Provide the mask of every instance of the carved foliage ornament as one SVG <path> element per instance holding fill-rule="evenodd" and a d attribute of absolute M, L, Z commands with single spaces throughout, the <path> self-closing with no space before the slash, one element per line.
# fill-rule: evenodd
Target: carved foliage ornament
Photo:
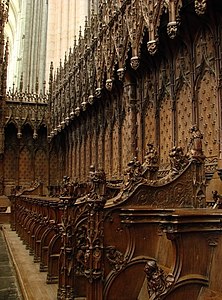
<path fill-rule="evenodd" d="M 170 38 L 173 39 L 175 38 L 178 30 L 178 26 L 176 21 L 171 21 L 173 22 L 169 22 L 167 26 L 167 32 Z"/>
<path fill-rule="evenodd" d="M 206 4 L 207 1 L 205 0 L 195 0 L 195 12 L 199 15 L 203 15 L 206 11 L 207 2 Z"/>
<path fill-rule="evenodd" d="M 138 56 L 135 56 L 130 59 L 130 64 L 133 69 L 136 70 L 139 66 L 140 61 Z"/>
<path fill-rule="evenodd" d="M 158 47 L 158 40 L 156 39 L 154 40 L 152 40 L 148 42 L 147 43 L 148 53 L 149 51 L 150 55 L 154 55 L 157 51 Z"/>
<path fill-rule="evenodd" d="M 105 204 L 101 205 L 101 203 L 94 203 L 94 200 L 89 207 L 87 225 L 87 233 L 86 246 L 84 256 L 84 275 L 88 278 L 89 282 L 94 282 L 92 281 L 102 277 L 103 273 L 102 261 L 103 253 L 103 215 L 102 208 Z"/>
<path fill-rule="evenodd" d="M 175 280 L 173 274 L 165 274 L 165 273 L 157 264 L 155 260 L 151 259 L 149 259 L 146 264 L 144 270 L 146 274 L 147 282 L 147 288 L 150 299 L 154 299 L 156 300 L 161 299 L 161 296 L 165 295 L 170 289 L 172 286 Z"/>
<path fill-rule="evenodd" d="M 68 288 L 59 288 L 58 290 L 57 299 L 60 300 L 66 299 L 69 300 L 74 299 L 74 294 L 75 296 L 74 290 L 75 289 L 70 287 Z"/>
<path fill-rule="evenodd" d="M 119 271 L 125 266 L 126 262 L 126 261 L 123 254 L 119 251 L 117 250 L 115 246 L 108 246 L 106 249 L 106 257 L 108 261 L 113 269 L 114 272 L 118 272 Z"/>
<path fill-rule="evenodd" d="M 101 169 L 97 171 L 93 165 L 90 168 L 88 187 L 89 192 L 86 196 L 82 197 L 82 201 L 84 201 L 84 210 L 87 214 L 87 219 L 86 223 L 76 230 L 76 255 L 75 253 L 76 261 L 76 272 L 79 274 L 83 274 L 87 277 L 90 282 L 94 282 L 92 281 L 98 279 L 103 275 L 103 266 L 102 262 L 103 254 L 103 208 L 105 204 L 106 184 L 106 179 L 104 171 Z"/>

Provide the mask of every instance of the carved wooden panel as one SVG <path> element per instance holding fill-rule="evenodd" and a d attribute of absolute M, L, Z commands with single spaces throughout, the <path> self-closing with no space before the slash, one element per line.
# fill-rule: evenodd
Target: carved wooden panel
<path fill-rule="evenodd" d="M 57 155 L 55 150 L 51 152 L 49 156 L 49 161 L 50 177 L 50 185 L 54 185 L 58 184 L 58 172 L 57 168 L 58 168 L 57 162 L 58 160 Z"/>
<path fill-rule="evenodd" d="M 155 137 L 156 133 L 156 122 L 155 113 L 155 109 L 153 101 L 150 101 L 147 107 L 146 113 L 145 116 L 145 132 L 146 142 L 149 143 L 154 143 L 156 139 Z"/>
<path fill-rule="evenodd" d="M 90 159 L 91 157 L 90 152 L 91 154 L 91 137 L 89 133 L 88 133 L 86 137 L 85 146 L 86 159 L 85 166 L 86 175 L 88 175 L 89 170 L 91 163 Z"/>
<path fill-rule="evenodd" d="M 214 248 L 214 259 L 216 263 L 219 259 L 220 259 L 222 251 L 222 239 L 221 235 L 213 234 L 211 235 L 206 235 L 206 241 L 208 244 L 208 246 Z M 220 278 L 221 276 L 217 276 L 222 273 L 220 273 L 219 264 L 215 263 L 216 264 L 213 264 L 210 271 L 211 275 L 214 280 L 211 281 L 211 290 L 215 291 L 219 291 L 222 295 L 222 290 Z"/>
<path fill-rule="evenodd" d="M 112 164 L 113 174 L 114 177 L 118 177 L 118 165 L 119 149 L 119 141 L 118 130 L 118 126 L 117 122 L 116 122 L 113 129 L 113 160 Z"/>
<path fill-rule="evenodd" d="M 102 131 L 100 130 L 98 137 L 98 168 L 102 168 L 102 160 L 103 152 L 102 154 L 103 150 L 103 142 L 102 135 Z"/>
<path fill-rule="evenodd" d="M 174 143 L 183 148 L 186 153 L 189 137 L 189 131 L 192 125 L 193 119 L 192 97 L 191 80 L 192 82 L 191 73 L 191 62 L 189 49 L 186 44 L 181 41 L 180 46 L 175 53 L 173 60 L 174 67 L 173 67 L 171 79 L 171 84 L 173 84 L 173 90 L 170 91 L 174 100 L 173 106 L 174 112 L 174 131 L 175 129 L 174 137 L 175 141 Z"/>
<path fill-rule="evenodd" d="M 84 151 L 85 153 L 84 148 L 85 148 L 84 145 L 85 144 L 84 141 L 84 136 L 82 136 L 80 145 L 80 149 L 79 158 L 80 156 L 79 163 L 79 171 L 80 177 L 79 175 L 80 181 L 83 181 L 84 180 L 85 164 L 85 158 Z"/>
<path fill-rule="evenodd" d="M 34 180 L 33 166 L 32 162 L 31 153 L 29 149 L 25 146 L 21 151 L 19 155 L 19 184 L 23 186 L 28 185 Z"/>
<path fill-rule="evenodd" d="M 46 153 L 43 150 L 39 149 L 35 154 L 35 179 L 38 179 L 42 182 L 46 184 L 48 183 L 48 166 Z"/>
<path fill-rule="evenodd" d="M 170 150 L 172 147 L 172 110 L 171 108 L 172 106 L 170 97 L 169 96 L 165 98 L 162 101 L 160 109 L 160 158 L 160 162 L 161 164 L 165 164 L 169 162 L 169 154 Z"/>
<path fill-rule="evenodd" d="M 16 152 L 14 148 L 13 148 L 10 147 L 5 150 L 5 159 L 4 170 L 4 174 L 5 178 L 4 178 L 6 185 L 9 183 L 16 185 L 17 178 L 18 174 L 18 161 L 16 156 Z"/>
<path fill-rule="evenodd" d="M 96 133 L 94 129 L 93 132 L 93 133 L 91 137 L 92 141 L 92 164 L 95 165 L 96 165 Z"/>
<path fill-rule="evenodd" d="M 80 180 L 81 181 L 83 180 L 83 176 L 81 175 L 83 175 L 84 161 L 84 153 L 83 149 L 84 147 L 83 138 L 80 132 L 80 137 L 81 135 L 79 142 L 79 147 L 78 162 L 78 177 Z"/>
<path fill-rule="evenodd" d="M 155 95 L 155 88 L 154 81 L 150 71 L 150 73 L 145 75 L 143 79 L 141 81 L 142 88 L 141 89 L 141 114 L 143 115 L 143 119 L 145 119 L 144 126 L 145 133 L 144 131 L 144 133 L 146 141 L 146 144 L 150 142 L 150 143 L 154 143 L 156 139 L 155 140 L 156 130 L 156 113 L 155 100 L 156 102 Z"/>
<path fill-rule="evenodd" d="M 69 142 L 68 140 L 69 145 L 68 152 L 68 159 L 66 163 L 67 163 L 68 175 L 70 177 L 72 177 L 72 167 L 73 169 L 72 162 L 72 144 L 71 137 L 69 137 Z"/>
<path fill-rule="evenodd" d="M 61 182 L 63 177 L 65 173 L 65 158 L 66 152 L 65 154 L 64 149 L 59 149 L 58 156 L 58 177 L 57 177 L 59 182 Z"/>
<path fill-rule="evenodd" d="M 105 155 L 104 153 L 105 163 L 105 167 L 104 169 L 107 175 L 107 178 L 110 178 L 111 176 L 111 167 L 112 151 L 111 146 L 112 146 L 111 142 L 112 138 L 110 134 L 110 128 L 106 128 L 108 129 L 105 132 L 105 143 L 104 147 Z"/>
<path fill-rule="evenodd" d="M 79 147 L 80 143 L 78 133 L 77 131 L 76 141 L 75 148 L 76 163 L 75 166 L 75 172 L 77 179 L 79 176 L 79 159 L 80 153 L 79 154 L 80 145 Z"/>
<path fill-rule="evenodd" d="M 196 57 L 196 72 L 197 82 L 196 84 L 198 108 L 198 113 L 199 127 L 205 137 L 204 142 L 204 152 L 207 157 L 216 156 L 218 152 L 218 135 L 218 119 L 217 96 L 217 85 L 215 85 L 216 80 L 215 67 L 215 52 L 214 39 L 212 33 L 208 30 L 203 29 L 200 33 L 197 40 L 196 45 L 195 51 Z"/>
<path fill-rule="evenodd" d="M 130 133 L 132 129 L 132 125 L 130 121 L 130 116 L 128 112 L 128 115 L 124 118 L 122 126 L 122 163 L 123 169 L 126 167 L 128 162 L 132 159 L 133 155 L 133 154 L 131 151 L 131 138 Z"/>
<path fill-rule="evenodd" d="M 73 144 L 72 155 L 72 167 L 73 165 L 72 174 L 72 178 L 75 179 L 77 178 L 77 145 L 76 147 L 77 143 L 75 139 Z M 74 139 L 74 135 L 73 138 Z"/>
<path fill-rule="evenodd" d="M 218 142 L 218 114 L 217 105 L 216 100 L 217 102 L 216 88 L 214 84 L 216 78 L 208 72 L 206 72 L 200 84 L 198 96 L 199 112 L 199 127 L 205 138 L 204 139 L 204 145 L 203 149 L 206 156 L 208 157 L 217 155 L 219 149 L 218 148 L 219 143 Z"/>
<path fill-rule="evenodd" d="M 147 187 L 145 186 L 134 193 L 136 194 L 132 196 L 133 199 L 131 204 L 134 203 L 134 205 L 144 205 L 152 207 L 192 207 L 193 205 L 192 200 L 193 196 L 192 185 L 190 179 L 192 175 L 192 171 L 190 170 L 183 174 L 179 180 L 175 180 L 170 184 L 165 184 L 159 187 Z"/>
<path fill-rule="evenodd" d="M 185 83 L 184 83 L 181 88 L 177 99 L 177 125 L 178 142 L 178 146 L 181 146 L 186 151 L 188 144 L 189 140 L 189 136 L 188 133 L 192 125 L 192 104 L 189 86 Z"/>

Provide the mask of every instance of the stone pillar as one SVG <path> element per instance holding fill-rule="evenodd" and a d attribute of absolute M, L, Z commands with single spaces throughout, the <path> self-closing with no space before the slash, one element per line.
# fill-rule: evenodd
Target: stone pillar
<path fill-rule="evenodd" d="M 20 76 L 23 72 L 23 79 L 25 89 L 29 84 L 30 89 L 35 88 L 36 78 L 38 78 L 40 85 L 40 89 L 44 89 L 42 85 L 45 78 L 45 67 L 46 45 L 48 4 L 47 1 L 41 0 L 37 1 L 27 0 L 28 1 L 23 1 L 17 12 L 14 36 L 15 36 L 14 40 L 11 39 L 12 54 L 10 57 L 10 72 L 15 74 L 10 75 L 9 82 L 10 86 L 14 80 L 17 87 L 19 83 Z M 10 31 L 7 32 L 10 36 Z"/>
<path fill-rule="evenodd" d="M 65 52 L 69 52 L 70 46 L 72 49 L 74 42 L 74 37 L 78 36 L 80 25 L 82 28 L 82 33 L 84 30 L 85 16 L 88 16 L 88 0 L 49 0 L 48 17 L 47 47 L 46 70 L 46 79 L 48 77 L 50 62 L 54 61 L 55 70 L 58 66 L 59 68 L 60 60 L 64 58 Z"/>

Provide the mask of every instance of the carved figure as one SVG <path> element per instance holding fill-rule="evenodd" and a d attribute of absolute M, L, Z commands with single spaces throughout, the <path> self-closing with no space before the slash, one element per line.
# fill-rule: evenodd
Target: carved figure
<path fill-rule="evenodd" d="M 100 88 L 96 88 L 95 92 L 95 96 L 98 98 L 100 98 L 102 95 L 102 89 Z"/>
<path fill-rule="evenodd" d="M 167 30 L 168 36 L 172 39 L 174 39 L 176 37 L 178 29 L 178 26 L 176 21 L 172 21 L 174 22 L 169 22 L 167 26 Z"/>
<path fill-rule="evenodd" d="M 70 184 L 70 178 L 68 176 L 64 176 L 63 179 L 61 186 L 61 196 L 64 197 L 69 195 L 69 192 L 68 187 Z"/>
<path fill-rule="evenodd" d="M 92 165 L 90 167 L 88 178 L 88 182 L 89 190 L 92 190 L 93 188 L 93 181 L 95 174 L 95 167 L 96 166 Z"/>
<path fill-rule="evenodd" d="M 146 264 L 144 270 L 146 274 L 147 280 L 147 286 L 149 297 L 152 299 L 160 299 L 160 296 L 166 294 L 174 282 L 174 276 L 171 274 L 166 275 L 163 270 L 159 267 L 157 265 L 156 261 L 152 259 L 149 259 Z"/>
<path fill-rule="evenodd" d="M 131 67 L 135 70 L 139 67 L 139 62 L 140 64 L 139 57 L 137 56 L 135 56 L 130 59 L 130 63 Z"/>
<path fill-rule="evenodd" d="M 190 130 L 190 131 L 192 135 L 189 146 L 188 147 L 188 153 L 190 153 L 191 157 L 200 159 L 204 159 L 205 157 L 203 153 L 202 146 L 202 142 L 203 136 L 199 129 L 198 129 L 197 125 L 194 125 Z"/>
<path fill-rule="evenodd" d="M 125 69 L 123 68 L 119 68 L 117 71 L 118 76 L 120 81 L 123 81 L 125 73 Z"/>
<path fill-rule="evenodd" d="M 138 160 L 137 157 L 134 157 L 128 164 L 124 174 L 125 174 L 125 183 L 124 190 L 129 190 L 133 185 L 142 181 L 142 174 L 143 168 L 141 164 Z"/>
<path fill-rule="evenodd" d="M 184 155 L 183 150 L 181 147 L 178 147 L 174 146 L 171 151 L 169 155 L 170 156 L 171 170 L 172 173 L 176 174 L 180 172 L 188 162 L 188 159 L 186 155 Z"/>
<path fill-rule="evenodd" d="M 153 40 L 148 42 L 147 43 L 148 52 L 151 54 L 149 55 L 154 55 L 157 51 L 157 41 L 156 40 Z"/>
<path fill-rule="evenodd" d="M 107 79 L 106 82 L 106 89 L 109 91 L 113 90 L 112 89 L 113 83 L 112 79 Z"/>
<path fill-rule="evenodd" d="M 93 270 L 94 274 L 101 273 L 101 260 L 102 252 L 99 246 L 100 245 L 96 245 L 94 250 L 93 251 Z"/>
<path fill-rule="evenodd" d="M 91 167 L 90 165 L 89 180 L 89 188 L 90 194 L 95 193 L 100 196 L 101 196 L 105 195 L 106 191 L 106 175 L 103 169 L 101 169 L 95 170 L 95 166 L 93 164 Z"/>
<path fill-rule="evenodd" d="M 218 191 L 214 191 L 212 192 L 213 196 L 213 199 L 215 202 L 213 206 L 213 209 L 221 209 L 222 207 L 222 195 L 219 194 Z"/>
<path fill-rule="evenodd" d="M 153 144 L 152 143 L 148 143 L 147 146 L 146 154 L 145 159 L 144 165 L 145 163 L 148 166 L 152 166 L 157 164 L 158 162 L 158 154 L 156 149 L 155 149 Z"/>
<path fill-rule="evenodd" d="M 83 274 L 84 272 L 86 261 L 86 257 L 85 259 L 87 244 L 86 246 L 87 234 L 87 230 L 85 226 L 82 226 L 77 230 L 76 235 L 76 250 L 77 248 L 76 257 L 76 273 L 79 274 Z"/>

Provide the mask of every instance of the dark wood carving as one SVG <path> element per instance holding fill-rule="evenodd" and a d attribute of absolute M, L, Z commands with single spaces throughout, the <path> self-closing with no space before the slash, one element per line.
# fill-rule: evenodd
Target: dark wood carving
<path fill-rule="evenodd" d="M 82 297 L 88 300 L 124 300 L 163 299 L 170 300 L 205 299 L 209 294 L 220 298 L 222 294 L 220 260 L 222 248 L 221 233 L 222 212 L 218 209 L 221 204 L 221 104 L 221 4 L 219 0 L 205 1 L 148 1 L 133 0 L 123 1 L 99 1 L 98 12 L 91 16 L 91 26 L 75 45 L 73 51 L 54 77 L 52 66 L 50 80 L 48 133 L 49 173 L 47 185 L 51 196 L 41 197 L 19 193 L 11 195 L 12 207 L 12 227 L 22 239 L 36 262 L 40 262 L 40 271 L 47 271 L 47 283 L 58 281 L 58 300 L 73 299 Z M 16 124 L 17 132 L 7 124 L 11 139 L 6 139 L 7 149 L 13 149 L 18 141 L 21 148 L 17 151 L 24 156 L 35 151 L 34 145 L 41 136 L 35 136 L 35 143 L 22 131 L 22 111 L 20 108 Z M 8 174 L 6 187 L 22 178 L 14 178 L 9 171 L 13 166 L 5 161 L 5 174 Z M 17 113 L 13 112 L 8 122 L 12 122 Z M 23 141 L 28 141 L 30 148 L 24 148 Z M 11 150 L 6 154 L 11 157 Z"/>
<path fill-rule="evenodd" d="M 162 296 L 167 293 L 170 288 L 174 282 L 175 279 L 173 275 L 171 274 L 166 275 L 163 270 L 159 267 L 158 266 L 155 260 L 148 260 L 145 266 L 144 270 L 146 274 L 147 282 L 147 286 L 148 292 L 150 299 L 161 299 Z"/>

